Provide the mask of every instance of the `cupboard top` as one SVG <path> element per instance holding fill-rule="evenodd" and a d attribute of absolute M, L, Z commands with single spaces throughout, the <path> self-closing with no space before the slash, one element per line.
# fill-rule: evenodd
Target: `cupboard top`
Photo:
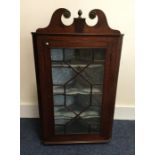
<path fill-rule="evenodd" d="M 68 10 L 64 8 L 60 8 L 53 13 L 51 20 L 48 26 L 44 28 L 41 28 L 37 29 L 35 33 L 32 34 L 49 35 L 55 35 L 59 34 L 72 35 L 95 35 L 114 36 L 118 36 L 123 35 L 117 30 L 111 29 L 108 24 L 105 14 L 100 10 L 99 9 L 95 9 L 89 12 L 89 18 L 91 19 L 95 19 L 93 18 L 98 17 L 98 20 L 95 26 L 90 26 L 86 24 L 85 18 L 82 18 L 82 12 L 80 9 L 78 12 L 78 18 L 74 18 L 73 22 L 72 24 L 68 26 L 64 25 L 62 21 L 61 20 L 62 16 L 66 17 L 64 18 L 68 18 L 72 15 L 71 14 Z"/>

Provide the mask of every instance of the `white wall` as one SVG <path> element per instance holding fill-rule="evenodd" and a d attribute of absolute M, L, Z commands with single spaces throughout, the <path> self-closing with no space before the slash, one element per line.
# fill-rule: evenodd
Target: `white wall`
<path fill-rule="evenodd" d="M 80 8 L 83 12 L 83 17 L 87 17 L 89 11 L 96 8 L 100 9 L 104 11 L 107 17 L 110 27 L 116 29 L 120 30 L 124 35 L 125 33 L 123 44 L 119 75 L 117 93 L 116 106 L 121 107 L 134 107 L 134 35 L 134 7 L 133 0 L 80 0 L 76 1 L 72 0 L 21 0 L 21 43 L 20 41 L 21 49 L 21 105 L 37 105 L 37 97 L 35 76 L 33 56 L 32 40 L 31 36 L 31 32 L 33 32 L 38 28 L 47 26 L 50 20 L 52 14 L 56 9 L 61 7 L 69 9 L 74 17 L 77 17 L 77 12 Z"/>

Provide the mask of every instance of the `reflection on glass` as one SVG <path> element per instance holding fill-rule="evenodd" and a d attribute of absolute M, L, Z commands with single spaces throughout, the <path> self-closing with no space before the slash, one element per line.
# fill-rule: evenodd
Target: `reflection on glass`
<path fill-rule="evenodd" d="M 95 48 L 90 49 L 86 48 L 80 49 L 70 49 L 64 48 L 66 49 L 51 49 L 52 72 L 53 88 L 54 115 L 55 125 L 55 134 L 86 134 L 91 133 L 100 134 L 100 119 L 102 99 L 103 89 L 104 62 L 105 56 L 105 49 L 99 49 L 101 48 L 93 49 Z"/>
<path fill-rule="evenodd" d="M 62 86 L 64 84 L 71 78 L 75 75 L 75 73 L 71 68 L 61 67 L 53 67 L 52 70 L 53 83 L 57 85 L 61 84 Z"/>

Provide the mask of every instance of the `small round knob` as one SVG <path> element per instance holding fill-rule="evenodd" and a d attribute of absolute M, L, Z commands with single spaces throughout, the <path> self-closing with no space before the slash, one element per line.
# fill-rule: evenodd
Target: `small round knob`
<path fill-rule="evenodd" d="M 47 42 L 44 44 L 48 46 L 49 44 L 49 42 Z"/>

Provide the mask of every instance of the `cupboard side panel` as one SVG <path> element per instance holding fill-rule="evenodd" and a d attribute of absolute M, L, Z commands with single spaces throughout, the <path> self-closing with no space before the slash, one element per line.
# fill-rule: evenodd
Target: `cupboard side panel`
<path fill-rule="evenodd" d="M 32 33 L 33 50 L 34 60 L 35 69 L 35 73 L 37 88 L 38 105 L 39 112 L 40 122 L 41 134 L 40 132 L 42 139 L 43 137 L 43 126 L 42 111 L 41 98 L 40 85 L 40 81 L 39 76 L 40 76 L 39 72 L 38 57 L 37 41 L 37 37 L 36 34 Z"/>
<path fill-rule="evenodd" d="M 42 128 L 43 138 L 42 136 L 43 141 L 48 140 L 51 135 L 52 127 L 52 121 L 50 116 L 51 114 L 52 107 L 50 103 L 51 100 L 49 98 L 49 91 L 48 89 L 49 87 L 47 67 L 48 64 L 47 57 L 45 49 L 43 45 L 42 39 L 41 37 L 37 37 L 37 39 L 35 39 L 37 50 L 35 53 L 36 64 L 37 76 L 38 92 L 39 92 L 38 96 L 39 102 L 40 116 Z"/>
<path fill-rule="evenodd" d="M 103 135 L 106 135 L 107 138 L 110 138 L 112 135 L 112 131 L 113 119 L 115 107 L 115 102 L 117 86 L 118 75 L 119 69 L 120 57 L 121 53 L 122 37 L 120 37 L 111 44 L 110 47 L 111 54 L 108 61 L 109 63 L 107 67 L 108 72 L 109 71 L 107 79 L 107 86 L 104 87 L 108 90 L 107 91 L 105 97 L 105 101 L 102 103 L 104 104 L 103 107 L 104 108 L 103 113 L 104 117 L 103 118 L 103 124 L 105 125 L 103 131 Z"/>

